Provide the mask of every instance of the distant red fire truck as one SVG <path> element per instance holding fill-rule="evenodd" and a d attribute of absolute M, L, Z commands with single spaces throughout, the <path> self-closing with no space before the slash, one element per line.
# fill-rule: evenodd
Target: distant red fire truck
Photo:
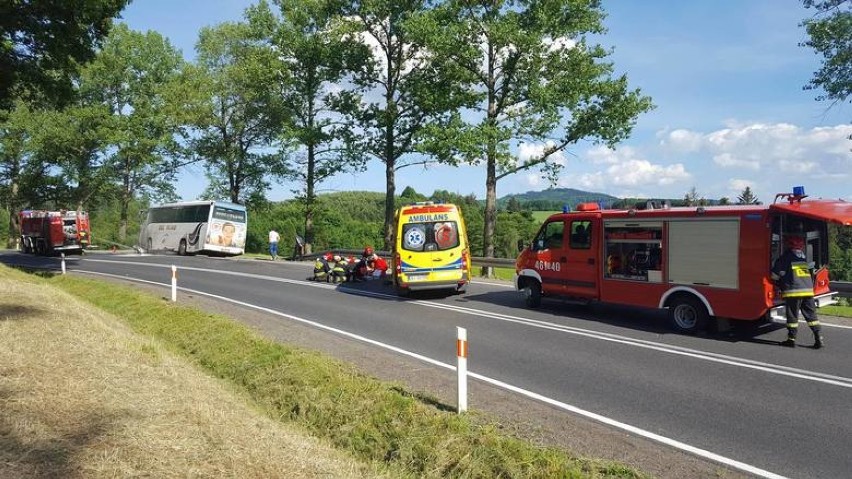
<path fill-rule="evenodd" d="M 51 255 L 60 253 L 73 254 L 79 254 L 91 245 L 91 234 L 88 213 L 69 210 L 56 211 L 26 210 L 19 213 L 19 222 L 21 230 L 21 247 L 24 252 L 45 255 Z"/>
<path fill-rule="evenodd" d="M 595 203 L 580 204 L 575 211 L 551 215 L 545 222 L 532 243 L 523 248 L 516 262 L 515 288 L 524 293 L 528 307 L 537 307 L 544 296 L 557 296 L 585 302 L 594 301 L 668 310 L 670 321 L 676 330 L 691 332 L 707 327 L 713 319 L 755 320 L 784 318 L 784 307 L 770 278 L 771 265 L 782 253 L 785 238 L 792 235 L 805 239 L 807 256 L 815 275 L 815 299 L 818 306 L 836 303 L 835 294 L 829 290 L 828 259 L 828 223 L 852 226 L 852 203 L 840 200 L 801 200 L 805 197 L 803 188 L 797 187 L 793 194 L 779 194 L 772 205 L 673 207 L 653 207 L 642 209 L 603 210 Z"/>

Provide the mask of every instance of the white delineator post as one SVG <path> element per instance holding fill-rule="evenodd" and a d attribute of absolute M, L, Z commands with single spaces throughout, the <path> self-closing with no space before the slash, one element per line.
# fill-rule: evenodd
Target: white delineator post
<path fill-rule="evenodd" d="M 171 293 L 171 300 L 176 303 L 177 295 L 177 269 L 175 265 L 171 266 L 172 273 L 171 286 L 172 286 Z"/>
<path fill-rule="evenodd" d="M 457 362 L 458 384 L 458 413 L 462 413 L 468 410 L 467 397 L 467 366 L 468 346 L 466 329 L 457 326 L 458 335 L 457 340 Z"/>
<path fill-rule="evenodd" d="M 66 274 L 66 270 L 65 255 L 64 253 L 61 253 L 61 271 L 64 276 Z"/>

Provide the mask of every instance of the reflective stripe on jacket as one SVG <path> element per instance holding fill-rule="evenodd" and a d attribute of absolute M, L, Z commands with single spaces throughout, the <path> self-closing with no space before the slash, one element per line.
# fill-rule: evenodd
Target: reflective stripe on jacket
<path fill-rule="evenodd" d="M 798 250 L 787 250 L 775 263 L 772 269 L 772 278 L 776 280 L 781 292 L 782 298 L 799 297 L 810 297 L 814 296 L 814 284 L 809 265 L 803 252 Z"/>

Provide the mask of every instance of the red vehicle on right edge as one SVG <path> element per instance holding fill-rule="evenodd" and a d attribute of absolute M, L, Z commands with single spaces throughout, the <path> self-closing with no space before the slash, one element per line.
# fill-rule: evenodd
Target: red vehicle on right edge
<path fill-rule="evenodd" d="M 803 200 L 806 196 L 802 187 L 795 187 L 793 193 L 778 194 L 771 205 L 675 207 L 649 205 L 646 209 L 603 210 L 595 203 L 580 204 L 575 211 L 554 214 L 546 220 L 530 245 L 523 247 L 516 263 L 515 286 L 522 293 L 529 307 L 538 307 L 543 297 L 563 297 L 584 302 L 594 301 L 642 307 L 667 309 L 672 326 L 681 332 L 693 332 L 706 328 L 715 319 L 752 320 L 784 319 L 784 305 L 770 277 L 771 265 L 783 252 L 785 238 L 791 235 L 799 236 L 806 241 L 805 251 L 815 273 L 815 303 L 820 306 L 836 303 L 836 293 L 830 291 L 828 269 L 828 223 L 852 226 L 852 203 L 841 200 Z"/>

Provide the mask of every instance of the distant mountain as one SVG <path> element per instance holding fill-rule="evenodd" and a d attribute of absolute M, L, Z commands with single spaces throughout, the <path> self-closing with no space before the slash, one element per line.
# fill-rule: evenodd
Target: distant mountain
<path fill-rule="evenodd" d="M 529 191 L 525 193 L 508 195 L 498 199 L 498 208 L 505 208 L 511 199 L 514 198 L 526 209 L 541 210 L 561 210 L 564 205 L 568 205 L 573 210 L 579 203 L 594 202 L 601 204 L 605 209 L 621 199 L 607 194 L 584 191 L 571 188 L 552 188 L 541 191 Z"/>

